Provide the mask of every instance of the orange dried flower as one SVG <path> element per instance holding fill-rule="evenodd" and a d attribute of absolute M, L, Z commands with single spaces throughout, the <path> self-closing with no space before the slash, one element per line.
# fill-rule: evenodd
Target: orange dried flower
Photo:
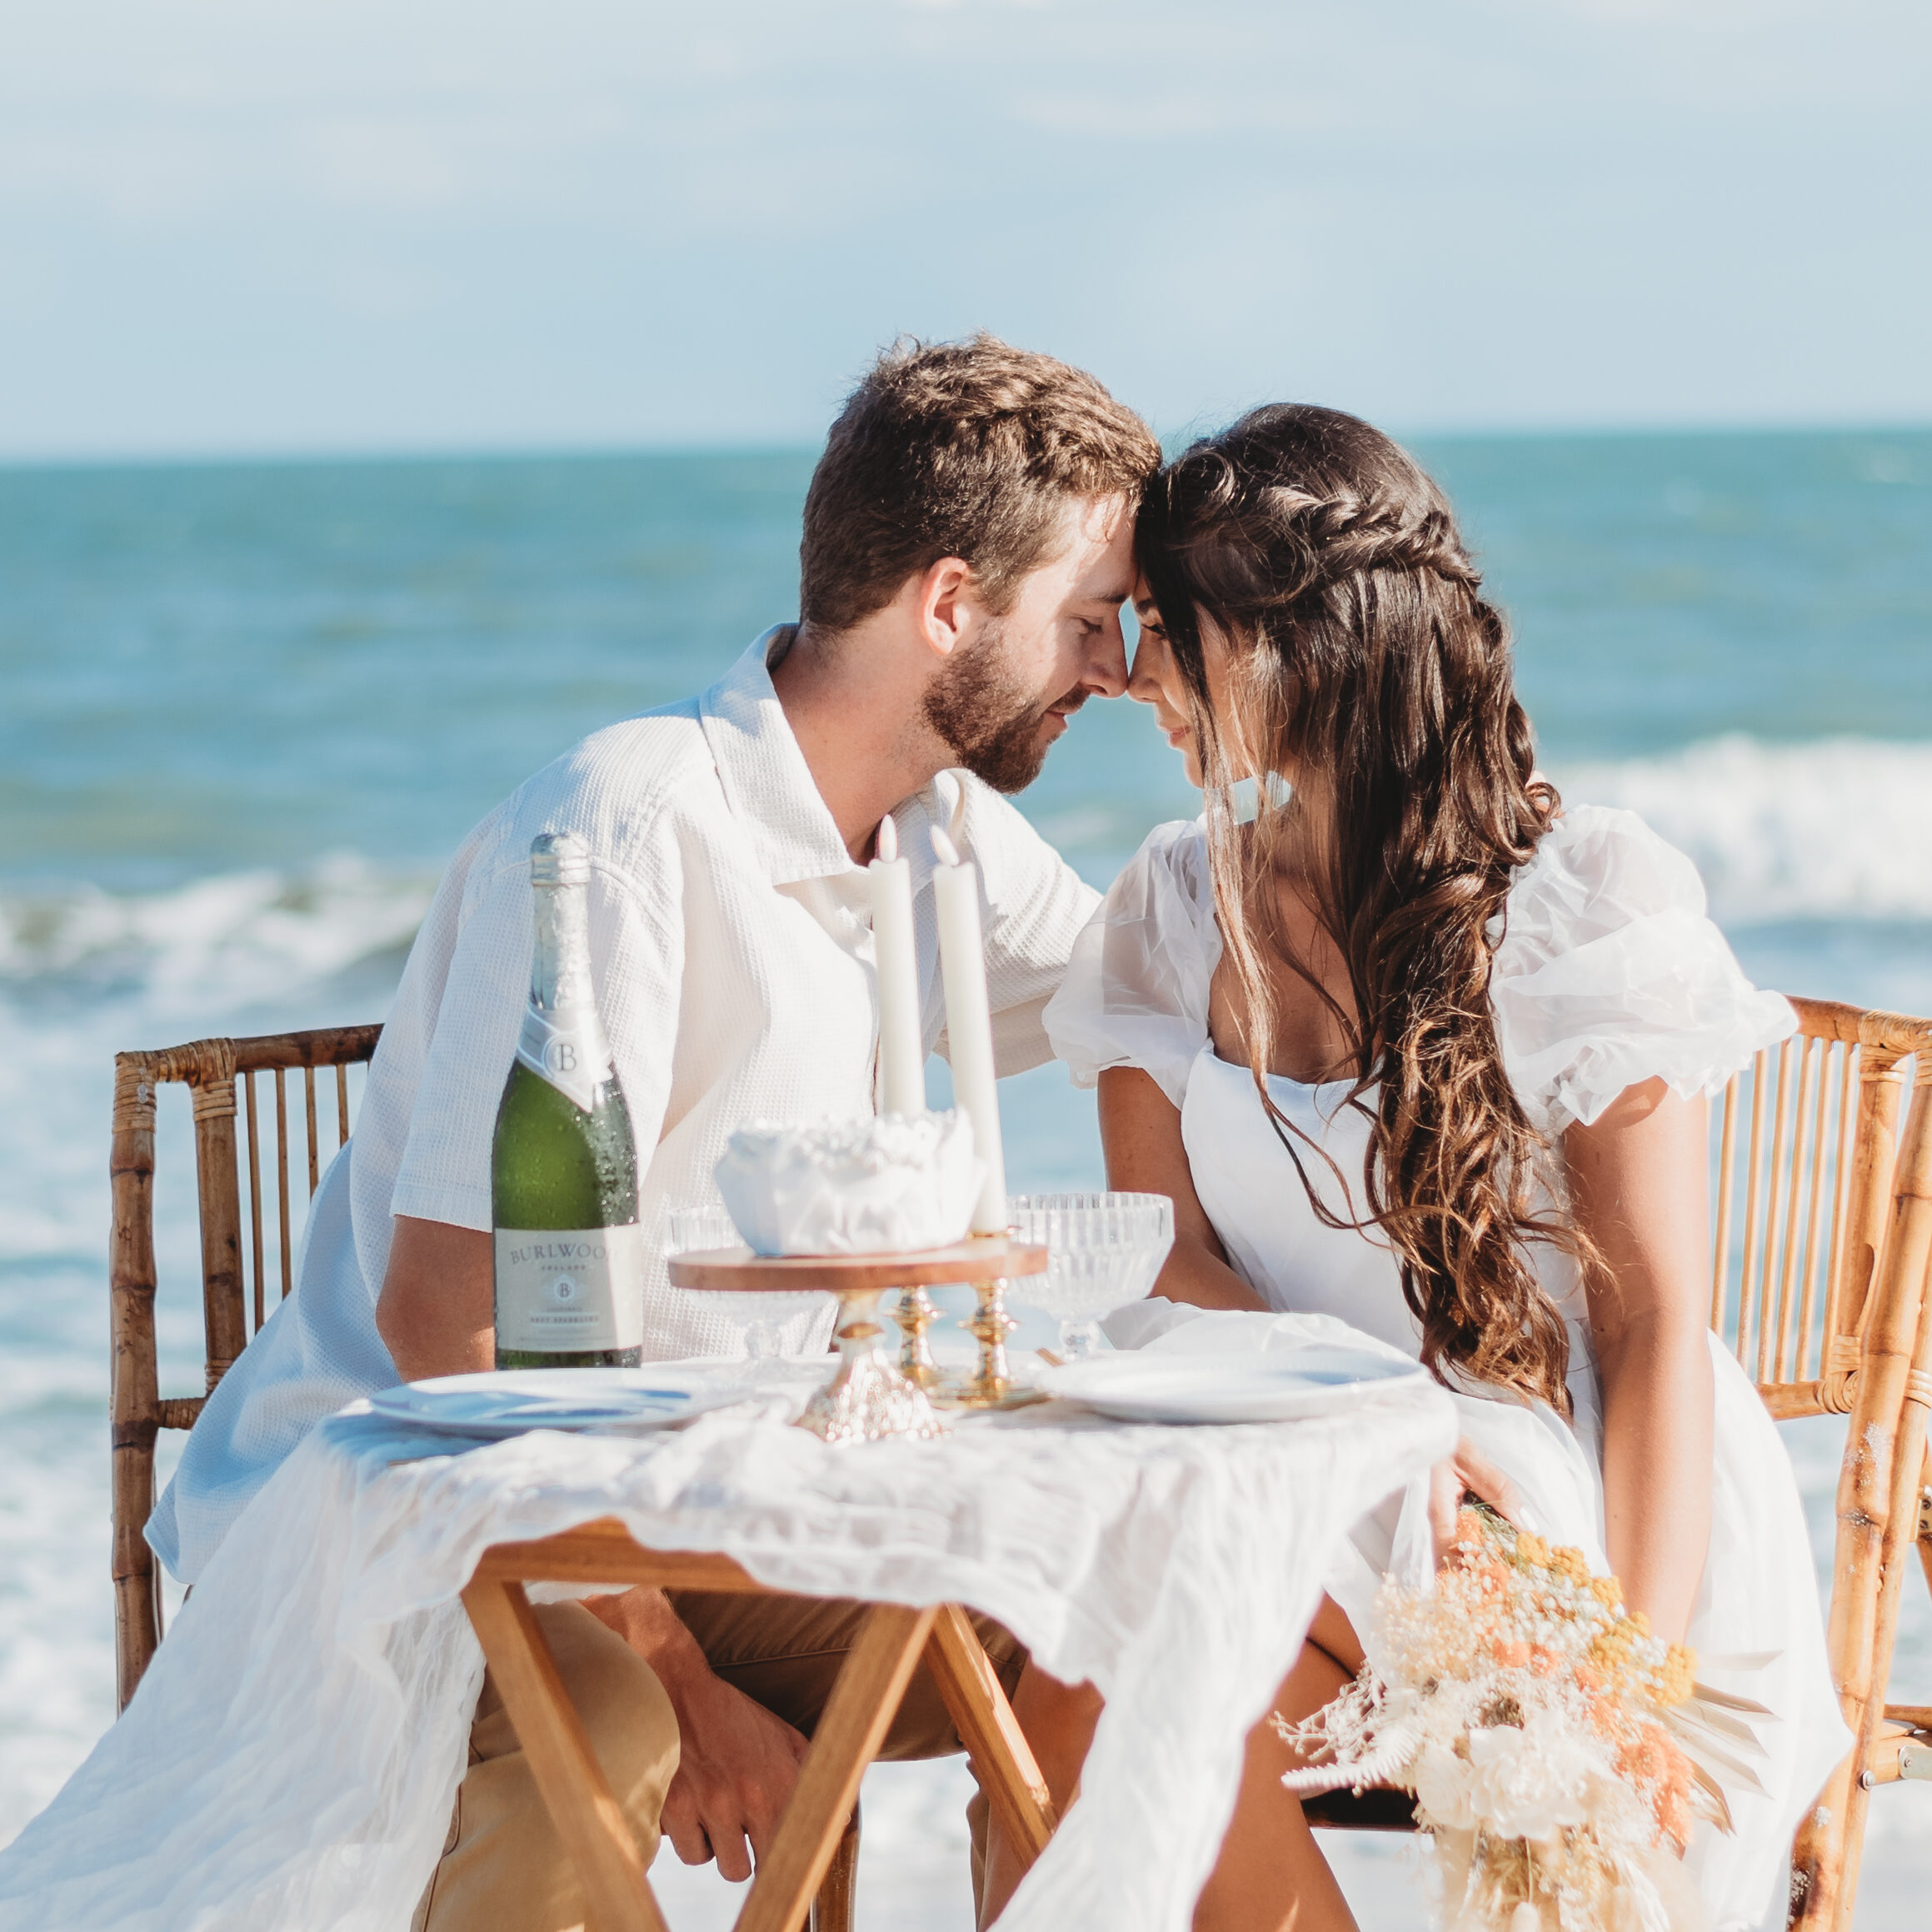
<path fill-rule="evenodd" d="M 1657 1676 L 1657 1702 L 1666 1707 L 1680 1705 L 1689 1697 L 1694 1686 L 1695 1653 L 1681 1645 L 1670 1645 L 1663 1666 Z"/>

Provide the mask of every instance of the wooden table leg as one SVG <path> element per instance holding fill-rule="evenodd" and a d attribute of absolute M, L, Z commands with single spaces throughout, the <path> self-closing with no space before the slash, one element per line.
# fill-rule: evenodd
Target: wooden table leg
<path fill-rule="evenodd" d="M 845 1831 L 866 1769 L 882 1744 L 933 1626 L 936 1611 L 880 1604 L 871 1608 L 820 1718 L 794 1792 L 765 1858 L 759 1863 L 736 1932 L 796 1932 Z"/>
<path fill-rule="evenodd" d="M 537 1787 L 582 1884 L 591 1932 L 668 1932 L 649 1885 L 636 1841 L 588 1741 L 522 1587 L 517 1582 L 478 1580 L 462 1591 L 463 1600 Z"/>
<path fill-rule="evenodd" d="M 1029 1868 L 1047 1844 L 1057 1822 L 1048 1789 L 1001 1684 L 966 1611 L 956 1604 L 938 1610 L 927 1646 L 926 1660 L 999 1822 L 1020 1860 L 1022 1871 Z"/>

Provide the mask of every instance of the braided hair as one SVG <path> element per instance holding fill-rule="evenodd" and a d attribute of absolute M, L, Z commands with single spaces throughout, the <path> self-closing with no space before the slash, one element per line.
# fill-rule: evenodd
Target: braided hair
<path fill-rule="evenodd" d="M 1266 1113 L 1325 1225 L 1379 1229 L 1395 1252 L 1427 1365 L 1541 1398 L 1567 1414 L 1565 1328 L 1531 1266 L 1530 1243 L 1555 1244 L 1589 1266 L 1588 1243 L 1534 1209 L 1534 1176 L 1544 1145 L 1525 1115 L 1500 1061 L 1489 991 L 1512 872 L 1528 861 L 1560 808 L 1554 788 L 1534 776 L 1530 726 L 1515 695 L 1508 627 L 1482 589 L 1444 496 L 1405 451 L 1359 418 L 1308 405 L 1262 407 L 1184 452 L 1147 486 L 1136 535 L 1141 563 L 1191 696 L 1204 776 L 1217 913 L 1245 1011 L 1244 1042 Z M 1351 1043 L 1352 1105 L 1371 1116 L 1364 1221 L 1336 1214 L 1310 1185 L 1301 1147 L 1334 1164 L 1275 1104 L 1267 1085 L 1275 1035 L 1271 973 L 1284 967 L 1316 990 Z M 1286 938 L 1279 886 L 1295 877 L 1345 966 L 1355 1011 L 1345 1013 Z M 1266 785 L 1253 827 L 1237 827 L 1227 805 L 1230 781 L 1265 771 L 1293 780 L 1286 799 Z M 1221 724 L 1209 705 L 1204 620 L 1227 644 L 1228 683 Z"/>

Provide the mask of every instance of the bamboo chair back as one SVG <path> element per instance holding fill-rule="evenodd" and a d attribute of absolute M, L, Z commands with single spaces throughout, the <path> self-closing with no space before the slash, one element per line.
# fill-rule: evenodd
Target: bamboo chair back
<path fill-rule="evenodd" d="M 142 1535 L 153 1502 L 157 1431 L 191 1428 L 207 1397 L 293 1284 L 297 1187 L 312 1196 L 326 1162 L 349 1136 L 353 1111 L 351 1071 L 371 1059 L 382 1029 L 374 1025 L 240 1039 L 210 1039 L 171 1049 L 117 1056 L 111 1162 L 112 1225 L 110 1265 L 113 1550 L 118 1702 L 124 1709 L 160 1641 L 162 1624 L 156 1561 Z M 158 1092 L 169 1083 L 186 1086 L 191 1101 L 198 1194 L 205 1363 L 203 1394 L 162 1397 L 158 1388 L 155 1320 L 157 1283 L 152 1196 Z"/>
<path fill-rule="evenodd" d="M 1932 1454 L 1925 1447 L 1932 1381 L 1932 1021 L 1799 1000 L 1800 1035 L 1764 1054 L 1727 1089 L 1720 1124 L 1711 1318 L 1778 1417 L 1844 1414 L 1849 1420 L 1837 1490 L 1828 1643 L 1834 1680 L 1855 1745 L 1800 1826 L 1794 1848 L 1790 1924 L 1808 1932 L 1850 1932 L 1870 1794 L 1904 1776 L 1932 1777 L 1932 1708 L 1886 1702 L 1905 1573 L 1920 1566 L 1932 1585 Z"/>
<path fill-rule="evenodd" d="M 1794 999 L 1800 1031 L 1780 1046 L 1763 1051 L 1727 1085 L 1713 1126 L 1717 1145 L 1710 1320 L 1779 1419 L 1850 1411 L 1878 1258 L 1890 1216 L 1899 1130 L 1919 1051 L 1932 1046 L 1932 1022 L 1824 1001 Z"/>

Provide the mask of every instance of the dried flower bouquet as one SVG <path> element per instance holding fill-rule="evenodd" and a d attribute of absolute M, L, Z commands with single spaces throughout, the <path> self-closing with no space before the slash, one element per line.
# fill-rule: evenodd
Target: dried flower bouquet
<path fill-rule="evenodd" d="M 1376 1600 L 1375 1662 L 1307 1723 L 1276 1726 L 1310 1761 L 1282 1781 L 1299 1795 L 1373 1785 L 1398 1787 L 1415 1796 L 1417 1821 L 1435 1837 L 1443 1925 L 1450 1932 L 1689 1932 L 1704 1924 L 1701 1904 L 1679 1860 L 1698 1820 L 1730 1830 L 1730 1813 L 1716 1771 L 1755 1787 L 1748 1760 L 1760 1753 L 1748 1717 L 1769 1715 L 1761 1706 L 1694 1683 L 1693 1654 L 1653 1638 L 1641 1614 L 1625 1611 L 1615 1579 L 1594 1575 L 1580 1550 L 1555 1548 L 1480 1505 L 1460 1512 L 1454 1542 L 1432 1589 L 1414 1591 L 1387 1580 Z"/>

